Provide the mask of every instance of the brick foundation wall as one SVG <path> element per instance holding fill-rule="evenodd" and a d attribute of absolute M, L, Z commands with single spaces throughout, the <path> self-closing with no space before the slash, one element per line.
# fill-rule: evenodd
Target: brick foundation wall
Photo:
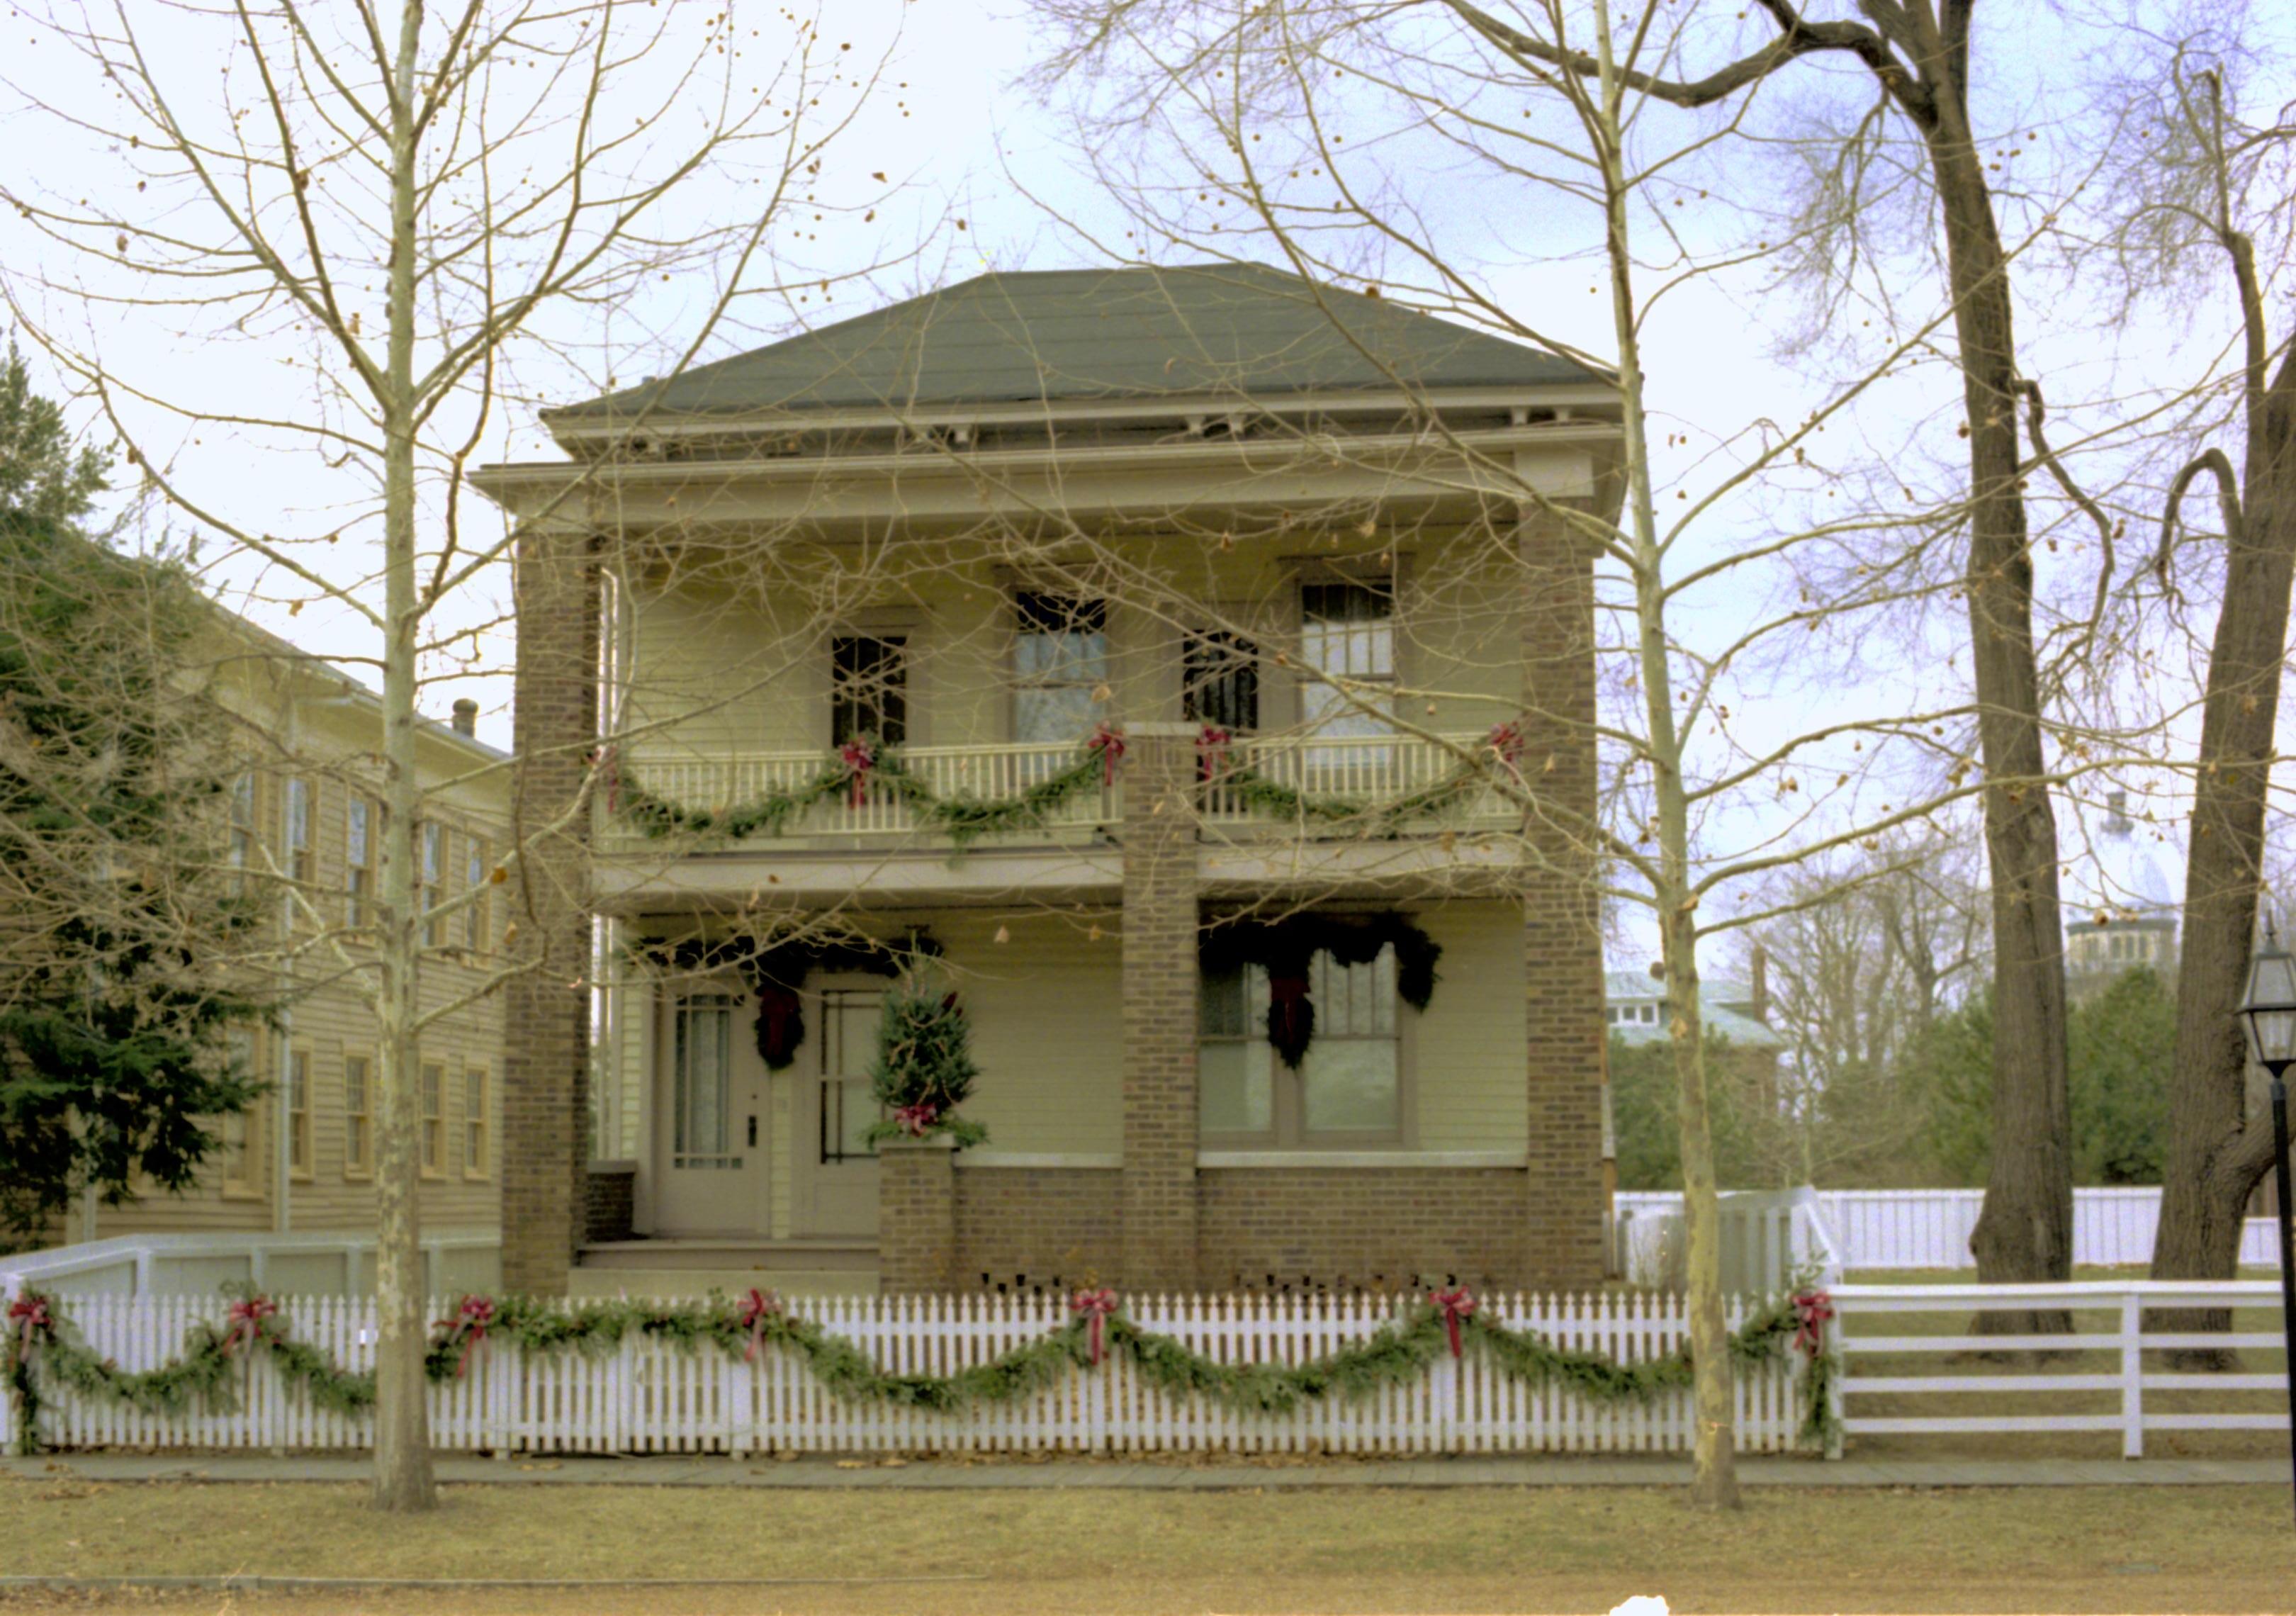
<path fill-rule="evenodd" d="M 1592 553 L 1553 516 L 1530 513 L 1519 524 L 1518 545 L 1525 594 L 1521 621 L 1526 776 L 1537 783 L 1541 800 L 1526 826 L 1532 868 L 1523 882 L 1523 973 L 1528 1042 L 1529 1170 L 1521 1270 L 1533 1283 L 1576 1287 L 1597 1284 L 1604 1276 L 1607 1200 L 1603 1188 L 1602 1093 L 1606 1078 L 1607 1037 L 1593 830 L 1596 811 L 1595 701 Z"/>
<path fill-rule="evenodd" d="M 1159 723 L 1129 726 L 1124 783 L 1121 989 L 1123 1142 L 1121 1285 L 1133 1290 L 1180 1290 L 1192 1284 L 1196 1267 L 1198 908 L 1195 883 L 1195 733 L 1190 726 Z"/>
<path fill-rule="evenodd" d="M 956 1282 L 960 1289 L 1003 1286 L 1013 1291 L 1061 1290 L 1112 1283 L 1119 1276 L 1124 1251 L 1121 1225 L 1122 1174 L 1113 1168 L 960 1168 L 955 1174 Z"/>
<path fill-rule="evenodd" d="M 1559 1272 L 1529 1260 L 1524 1231 L 1525 1174 L 1515 1169 L 1208 1168 L 1201 1170 L 1198 1288 L 1208 1291 L 1285 1289 L 1391 1291 L 1441 1283 L 1508 1289 L 1559 1282 Z"/>
<path fill-rule="evenodd" d="M 504 1289 L 533 1294 L 563 1294 L 586 1214 L 590 1135 L 587 874 L 588 822 L 582 802 L 596 734 L 599 582 L 594 542 L 588 535 L 536 529 L 519 536 L 513 558 L 513 589 L 518 626 L 512 810 L 513 826 L 532 839 L 512 853 L 509 916 L 517 928 L 509 950 L 527 969 L 512 975 L 504 988 L 502 1259 Z"/>
<path fill-rule="evenodd" d="M 880 1144 L 879 1267 L 881 1290 L 889 1294 L 938 1292 L 948 1290 L 963 1277 L 955 1268 L 956 1239 L 953 1150 L 946 1137 L 930 1137 L 920 1140 L 888 1140 Z"/>
<path fill-rule="evenodd" d="M 623 1242 L 634 1239 L 635 1191 L 638 1163 L 631 1161 L 591 1162 L 586 1174 L 583 1226 L 585 1240 L 589 1243 Z"/>

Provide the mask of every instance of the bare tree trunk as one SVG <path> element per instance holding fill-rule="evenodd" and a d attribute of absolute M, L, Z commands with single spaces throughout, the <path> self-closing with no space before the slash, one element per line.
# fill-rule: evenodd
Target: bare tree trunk
<path fill-rule="evenodd" d="M 437 1503 L 427 1431 L 424 1363 L 427 1343 L 419 1230 L 419 1056 L 414 1039 L 422 923 L 416 900 L 415 854 L 420 794 L 416 748 L 416 648 L 422 612 L 417 599 L 414 389 L 415 197 L 414 108 L 422 0 L 404 0 L 390 97 L 391 253 L 388 278 L 387 378 L 382 414 L 385 549 L 383 914 L 378 930 L 380 1062 L 383 1109 L 377 1179 L 377 1393 L 373 1503 L 387 1512 L 428 1511 Z"/>
<path fill-rule="evenodd" d="M 2054 813 L 2046 784 L 2038 671 L 2031 626 L 2032 567 L 2021 482 L 2014 348 L 2007 265 L 1956 75 L 1944 63 L 1931 73 L 1938 117 L 1925 133 L 1943 216 L 1970 436 L 1972 534 L 1964 573 L 1979 721 L 1995 943 L 1992 1151 L 1982 1211 L 1971 1241 L 1981 1284 L 2054 1281 L 2070 1276 L 2072 1199 L 2062 948 Z M 2068 1314 L 1980 1315 L 1980 1331 L 2033 1333 L 2070 1329 Z"/>
<path fill-rule="evenodd" d="M 2264 398 L 2251 409 L 2243 508 L 2229 533 L 2223 599 L 2212 645 L 2197 769 L 2177 980 L 2177 1033 L 2161 1217 L 2152 1273 L 2166 1279 L 2228 1279 L 2235 1275 L 2244 1207 L 2272 1160 L 2268 1128 L 2252 1125 L 2247 1111 L 2247 1047 L 2237 1016 L 2257 923 L 2266 807 L 2296 561 L 2296 353 L 2285 357 Z M 2229 1328 L 2228 1313 L 2177 1317 L 2176 1329 Z"/>

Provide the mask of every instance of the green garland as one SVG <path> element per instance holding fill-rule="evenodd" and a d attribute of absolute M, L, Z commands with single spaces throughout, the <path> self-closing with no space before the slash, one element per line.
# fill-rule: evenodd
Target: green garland
<path fill-rule="evenodd" d="M 830 1393 L 849 1403 L 879 1402 L 947 1414 L 1027 1396 L 1054 1384 L 1063 1371 L 1094 1367 L 1093 1319 L 1081 1312 L 1034 1341 L 947 1376 L 887 1374 L 855 1344 L 785 1310 L 755 1290 L 741 1301 L 715 1293 L 705 1301 L 671 1304 L 617 1299 L 586 1301 L 570 1310 L 524 1298 L 467 1299 L 456 1318 L 443 1322 L 426 1355 L 425 1374 L 433 1383 L 456 1379 L 469 1354 L 487 1340 L 506 1339 L 528 1354 L 606 1356 L 633 1335 L 743 1358 L 763 1345 L 795 1353 Z M 145 1372 L 123 1372 L 89 1350 L 51 1298 L 25 1294 L 45 1311 L 27 1352 L 10 1338 L 8 1375 L 17 1398 L 21 1452 L 36 1452 L 40 1379 L 156 1414 L 178 1414 L 197 1401 L 209 1407 L 231 1407 L 234 1357 L 258 1344 L 318 1407 L 356 1417 L 374 1404 L 373 1373 L 344 1371 L 316 1349 L 286 1334 L 275 1313 L 256 1317 L 251 1328 L 195 1325 L 180 1359 Z M 1300 1365 L 1222 1363 L 1198 1353 L 1176 1337 L 1143 1329 L 1116 1311 L 1104 1314 L 1103 1344 L 1168 1393 L 1201 1396 L 1238 1413 L 1279 1415 L 1334 1395 L 1353 1401 L 1419 1379 L 1450 1349 L 1444 1308 L 1423 1301 L 1365 1339 Z M 1593 1352 L 1559 1348 L 1538 1333 L 1502 1325 L 1476 1310 L 1456 1317 L 1462 1349 L 1483 1351 L 1505 1375 L 1534 1386 L 1562 1385 L 1603 1402 L 1644 1402 L 1693 1383 L 1688 1345 L 1664 1358 L 1628 1365 Z M 1728 1343 L 1733 1364 L 1748 1368 L 1808 1348 L 1807 1318 L 1824 1296 L 1807 1293 L 1781 1301 L 1743 1325 Z M 1824 1444 L 1833 1433 L 1831 1387 L 1838 1368 L 1832 1350 L 1815 1350 L 1802 1380 L 1804 1441 Z"/>
<path fill-rule="evenodd" d="M 1084 743 L 1075 762 L 1007 798 L 941 797 L 909 770 L 897 749 L 878 749 L 864 775 L 868 791 L 885 790 L 915 815 L 924 828 L 946 833 L 961 849 L 985 835 L 1040 827 L 1069 800 L 1105 779 L 1109 767 L 1097 737 Z M 815 806 L 851 792 L 857 774 L 854 767 L 840 758 L 829 763 L 809 781 L 740 806 L 715 812 L 684 808 L 655 794 L 632 780 L 619 782 L 617 813 L 651 840 L 674 835 L 719 836 L 738 841 L 760 834 L 780 836 L 795 818 Z"/>

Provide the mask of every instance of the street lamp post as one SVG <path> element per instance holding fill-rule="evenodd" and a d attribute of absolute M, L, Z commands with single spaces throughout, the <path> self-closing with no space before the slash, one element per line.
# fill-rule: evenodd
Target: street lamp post
<path fill-rule="evenodd" d="M 2292 1464 L 2296 1466 L 2296 1240 L 2292 1240 L 2292 1217 L 2296 1217 L 2296 1205 L 2292 1205 L 2285 1072 L 2296 1061 L 2296 957 L 2282 947 L 2268 923 L 2264 943 L 2253 955 L 2240 1013 L 2245 1024 L 2251 1054 L 2269 1075 L 2276 1195 L 2276 1202 L 2284 1317 L 2284 1369 L 2289 1393 Z"/>

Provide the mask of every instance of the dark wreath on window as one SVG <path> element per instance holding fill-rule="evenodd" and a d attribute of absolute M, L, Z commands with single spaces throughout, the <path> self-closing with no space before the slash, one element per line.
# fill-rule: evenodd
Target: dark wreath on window
<path fill-rule="evenodd" d="M 1390 945 L 1396 950 L 1396 994 L 1414 1010 L 1423 1012 L 1431 1001 L 1441 947 L 1401 915 L 1390 912 L 1371 915 L 1299 915 L 1271 922 L 1230 921 L 1209 929 L 1200 947 L 1200 961 L 1204 971 L 1228 971 L 1256 964 L 1267 974 L 1269 990 L 1267 1026 L 1268 1041 L 1288 1069 L 1298 1070 L 1314 1038 L 1315 1012 L 1309 991 L 1310 961 L 1320 951 L 1342 966 L 1369 964 Z"/>
<path fill-rule="evenodd" d="M 942 947 L 922 931 L 891 941 L 851 935 L 774 939 L 739 937 L 709 941 L 690 939 L 640 946 L 644 956 L 660 966 L 683 972 L 704 973 L 734 967 L 741 970 L 757 1000 L 754 1035 L 757 1050 L 770 1071 L 790 1068 L 806 1036 L 801 994 L 806 979 L 812 973 L 864 973 L 894 979 L 920 958 L 939 956 Z"/>

